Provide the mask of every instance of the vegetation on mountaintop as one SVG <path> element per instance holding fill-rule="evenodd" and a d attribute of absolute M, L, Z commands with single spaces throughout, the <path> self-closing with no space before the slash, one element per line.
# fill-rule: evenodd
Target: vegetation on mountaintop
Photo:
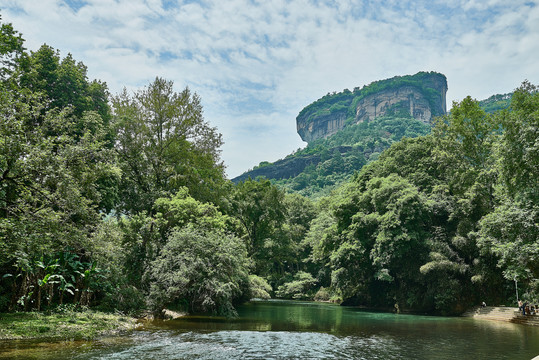
<path fill-rule="evenodd" d="M 389 89 L 395 89 L 404 86 L 411 86 L 416 88 L 424 95 L 435 115 L 443 115 L 435 112 L 441 102 L 439 90 L 434 89 L 428 85 L 429 82 L 424 80 L 430 77 L 438 77 L 445 85 L 446 79 L 444 75 L 434 72 L 420 72 L 414 75 L 398 76 L 384 80 L 375 81 L 361 88 L 357 87 L 352 91 L 346 89 L 338 93 L 337 92 L 329 93 L 301 110 L 297 118 L 306 123 L 311 123 L 317 116 L 327 115 L 338 112 L 346 115 L 346 119 L 352 120 L 355 116 L 355 112 L 358 102 L 369 95 Z"/>
<path fill-rule="evenodd" d="M 479 105 L 485 112 L 489 113 L 493 113 L 497 111 L 509 108 L 511 103 L 512 93 L 505 94 L 499 94 L 493 95 L 488 98 L 484 100 L 479 101 Z"/>

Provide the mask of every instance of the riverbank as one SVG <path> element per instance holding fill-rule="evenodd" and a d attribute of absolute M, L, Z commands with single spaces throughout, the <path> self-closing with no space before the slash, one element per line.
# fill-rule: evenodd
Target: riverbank
<path fill-rule="evenodd" d="M 35 339 L 40 338 L 54 340 L 85 340 L 94 339 L 101 336 L 118 334 L 133 330 L 138 326 L 137 319 L 127 316 L 88 310 L 80 312 L 72 311 L 57 313 L 29 312 L 5 313 L 0 313 L 0 340 Z"/>
<path fill-rule="evenodd" d="M 470 317 L 481 320 L 487 320 L 502 321 L 533 326 L 539 326 L 539 315 L 524 315 L 519 311 L 517 307 L 498 307 L 488 306 L 486 307 L 476 307 L 471 309 L 463 314 L 461 315 L 464 317 Z"/>

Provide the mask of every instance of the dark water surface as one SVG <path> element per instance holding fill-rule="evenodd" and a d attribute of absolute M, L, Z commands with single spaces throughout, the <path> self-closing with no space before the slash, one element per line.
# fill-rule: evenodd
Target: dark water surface
<path fill-rule="evenodd" d="M 539 354 L 539 328 L 502 322 L 474 320 L 469 318 L 451 318 L 366 312 L 359 309 L 319 303 L 282 301 L 253 301 L 238 308 L 239 318 L 231 320 L 217 317 L 191 316 L 165 322 L 153 322 L 127 336 L 104 338 L 97 341 L 84 341 L 51 343 L 30 341 L 0 342 L 0 359 L 231 359 L 460 359 L 530 359 Z"/>

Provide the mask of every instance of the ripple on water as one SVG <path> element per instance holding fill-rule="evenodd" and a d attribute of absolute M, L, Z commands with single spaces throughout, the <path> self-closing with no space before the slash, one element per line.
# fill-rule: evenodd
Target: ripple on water
<path fill-rule="evenodd" d="M 337 336 L 325 333 L 297 332 L 222 331 L 204 333 L 194 332 L 180 333 L 168 331 L 140 332 L 136 334 L 127 348 L 121 349 L 108 348 L 103 354 L 103 349 L 98 350 L 100 354 L 89 352 L 85 354 L 80 354 L 77 359 L 97 358 L 102 359 L 201 359 L 395 359 L 400 358 L 399 346 L 391 339 L 378 336 L 365 337 L 351 336 Z M 381 346 L 385 348 L 382 356 L 380 350 Z"/>
<path fill-rule="evenodd" d="M 128 348 L 121 351 L 115 351 L 111 348 L 111 353 L 100 355 L 99 359 L 237 359 L 274 359 L 293 358 L 312 359 L 347 358 L 339 350 L 339 344 L 347 341 L 328 334 L 306 333 L 274 332 L 239 331 L 219 331 L 208 333 L 187 332 L 189 333 L 160 332 L 150 334 L 142 332 L 138 334 L 139 342 L 135 339 L 133 344 Z"/>

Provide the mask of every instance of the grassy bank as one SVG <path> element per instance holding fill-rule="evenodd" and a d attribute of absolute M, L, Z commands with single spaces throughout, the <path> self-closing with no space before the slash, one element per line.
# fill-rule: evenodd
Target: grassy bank
<path fill-rule="evenodd" d="M 131 330 L 137 326 L 136 319 L 126 316 L 87 310 L 80 312 L 71 311 L 60 313 L 26 312 L 12 313 L 0 313 L 0 340 L 45 338 L 55 340 L 71 340 L 92 339 L 101 336 Z"/>

